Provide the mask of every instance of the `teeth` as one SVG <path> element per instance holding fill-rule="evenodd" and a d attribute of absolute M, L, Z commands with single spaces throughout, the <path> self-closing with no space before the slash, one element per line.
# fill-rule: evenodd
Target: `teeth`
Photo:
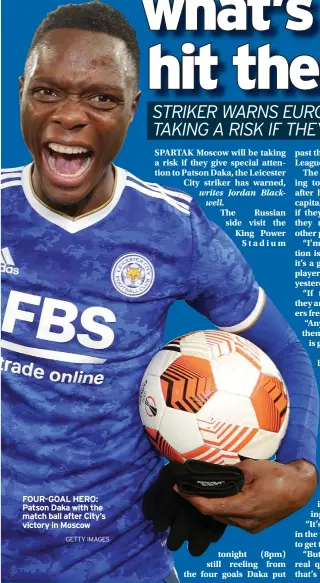
<path fill-rule="evenodd" d="M 49 143 L 49 148 L 55 152 L 63 154 L 81 154 L 89 152 L 91 150 L 78 146 L 73 147 L 69 146 L 65 146 L 55 143 Z"/>

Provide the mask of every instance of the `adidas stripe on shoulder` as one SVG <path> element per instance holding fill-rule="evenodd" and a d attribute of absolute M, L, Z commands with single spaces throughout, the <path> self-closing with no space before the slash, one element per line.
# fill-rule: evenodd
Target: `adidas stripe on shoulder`
<path fill-rule="evenodd" d="M 22 184 L 22 171 L 24 167 L 23 166 L 19 167 L 6 169 L 2 169 L 1 172 L 1 189 L 8 187 L 17 186 Z"/>
<path fill-rule="evenodd" d="M 192 201 L 192 197 L 182 192 L 165 188 L 156 183 L 145 182 L 128 172 L 126 184 L 129 186 L 150 197 L 165 200 L 170 205 L 177 209 L 184 214 L 190 215 L 190 204 Z"/>
<path fill-rule="evenodd" d="M 5 174 L 20 171 L 21 173 L 24 167 L 25 166 L 22 166 L 18 167 L 4 169 L 1 169 L 1 174 Z"/>

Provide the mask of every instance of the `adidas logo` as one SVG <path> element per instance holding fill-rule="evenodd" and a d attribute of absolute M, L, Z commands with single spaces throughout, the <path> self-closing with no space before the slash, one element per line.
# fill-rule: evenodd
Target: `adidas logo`
<path fill-rule="evenodd" d="M 5 273 L 14 275 L 18 275 L 19 273 L 19 268 L 16 267 L 8 247 L 3 249 L 1 249 L 1 273 Z"/>

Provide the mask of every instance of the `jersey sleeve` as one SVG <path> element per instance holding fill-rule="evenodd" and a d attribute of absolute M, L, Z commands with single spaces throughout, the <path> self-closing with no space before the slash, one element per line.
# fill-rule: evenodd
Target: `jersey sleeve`
<path fill-rule="evenodd" d="M 188 294 L 184 299 L 199 312 L 207 317 L 219 328 L 227 332 L 240 333 L 252 326 L 259 317 L 263 310 L 265 302 L 265 292 L 258 286 L 251 269 L 236 246 L 221 228 L 207 219 L 201 209 L 193 201 L 190 209 L 192 229 L 192 255 L 190 263 L 189 286 Z"/>
<path fill-rule="evenodd" d="M 288 429 L 276 458 L 284 464 L 299 459 L 305 459 L 316 466 L 316 454 L 318 419 L 318 394 L 316 381 L 310 360 L 293 331 L 257 283 L 251 270 L 238 249 L 222 229 L 208 220 L 193 201 L 191 209 L 193 248 L 190 264 L 189 291 L 185 299 L 193 307 L 208 318 L 219 328 L 225 331 L 242 335 L 253 342 L 273 360 L 283 376 L 289 392 L 291 410 Z"/>
<path fill-rule="evenodd" d="M 290 401 L 290 409 L 289 424 L 281 445 L 276 455 L 277 461 L 287 463 L 299 459 L 304 459 L 316 466 L 317 438 L 319 415 L 319 397 L 316 379 L 309 356 L 291 328 L 268 297 L 262 314 L 254 326 L 241 335 L 246 338 L 263 350 L 273 361 L 282 375 L 288 390 Z"/>

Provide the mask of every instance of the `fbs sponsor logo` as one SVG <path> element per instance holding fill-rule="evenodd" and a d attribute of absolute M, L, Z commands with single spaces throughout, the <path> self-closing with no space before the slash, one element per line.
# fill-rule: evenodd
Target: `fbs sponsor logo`
<path fill-rule="evenodd" d="M 14 275 L 18 275 L 19 273 L 19 268 L 17 268 L 10 252 L 9 247 L 1 249 L 1 273 L 5 273 Z"/>

